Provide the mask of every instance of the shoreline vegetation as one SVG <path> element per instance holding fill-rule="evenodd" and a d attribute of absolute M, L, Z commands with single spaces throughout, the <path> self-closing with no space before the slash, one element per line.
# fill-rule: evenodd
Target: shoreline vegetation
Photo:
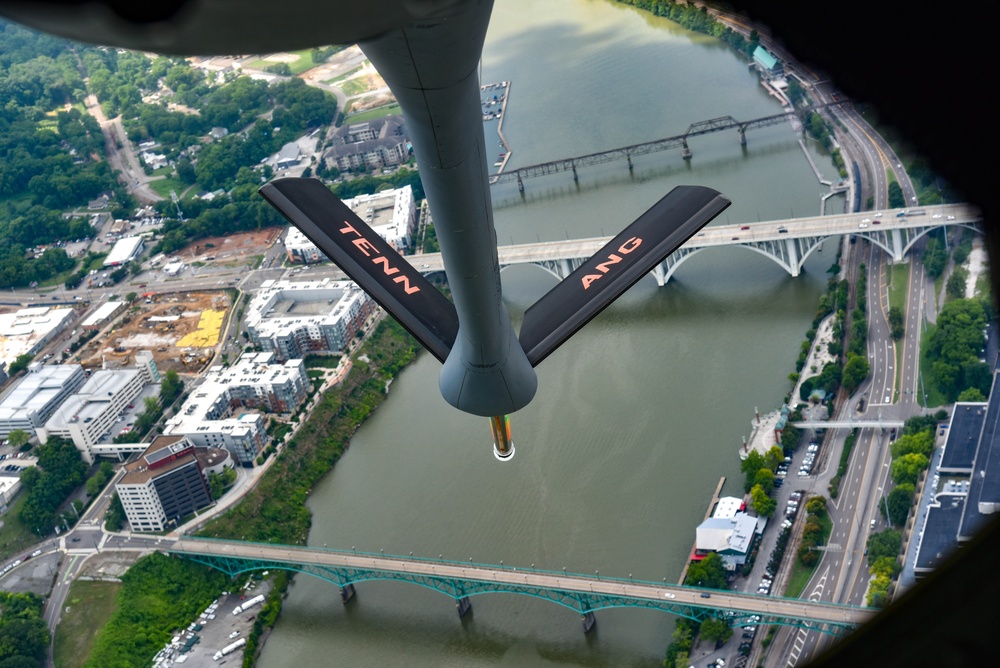
<path fill-rule="evenodd" d="M 197 535 L 201 536 L 293 545 L 307 544 L 312 517 L 306 503 L 310 491 L 333 467 L 349 446 L 351 437 L 386 397 L 390 381 L 414 359 L 419 349 L 416 340 L 390 317 L 382 319 L 371 336 L 356 353 L 352 370 L 339 386 L 329 389 L 293 438 L 284 446 L 271 468 L 242 500 L 223 515 L 209 522 Z M 294 573 L 282 571 L 272 574 L 273 586 L 247 640 L 242 665 L 248 668 L 254 666 L 263 642 L 279 615 L 282 601 Z"/>

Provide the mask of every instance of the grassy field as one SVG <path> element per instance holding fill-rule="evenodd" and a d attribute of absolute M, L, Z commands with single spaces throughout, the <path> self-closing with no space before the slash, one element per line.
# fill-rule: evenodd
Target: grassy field
<path fill-rule="evenodd" d="M 86 662 L 98 631 L 102 628 L 111 616 L 115 608 L 116 596 L 122 585 L 117 582 L 75 580 L 72 584 L 67 597 L 68 612 L 64 612 L 55 634 L 54 643 L 55 668 L 80 668 Z"/>
<path fill-rule="evenodd" d="M 402 113 L 398 103 L 393 105 L 355 114 L 348 115 L 345 122 L 350 124 L 366 122 L 376 118 L 380 118 L 392 115 L 398 115 Z"/>
<path fill-rule="evenodd" d="M 906 314 L 906 302 L 910 265 L 911 264 L 894 264 L 889 267 L 889 306 L 899 308 L 905 320 Z M 896 381 L 895 385 L 898 399 L 900 377 L 902 370 L 903 343 L 900 339 L 895 345 L 895 359 Z"/>
<path fill-rule="evenodd" d="M 931 363 L 927 358 L 927 351 L 936 328 L 932 325 L 928 324 L 921 336 L 920 357 L 920 369 L 921 377 L 918 389 L 918 400 L 924 407 L 935 407 L 944 405 L 948 402 L 947 397 L 938 390 L 933 380 L 934 376 L 931 371 Z"/>
<path fill-rule="evenodd" d="M 17 498 L 0 520 L 4 524 L 0 528 L 0 560 L 4 560 L 8 557 L 37 543 L 41 540 L 19 521 L 18 514 L 26 499 L 26 494 L 19 494 Z"/>
<path fill-rule="evenodd" d="M 293 76 L 297 75 L 316 66 L 311 54 L 311 49 L 297 51 L 288 53 L 300 56 L 297 60 L 287 63 Z M 257 69 L 266 71 L 267 67 L 281 63 L 283 61 L 274 60 L 260 59 L 249 64 L 247 67 L 253 69 Z"/>
<path fill-rule="evenodd" d="M 890 267 L 889 274 L 889 306 L 899 308 L 905 315 L 906 311 L 906 301 L 910 264 L 894 264 Z"/>
<path fill-rule="evenodd" d="M 178 196 L 189 186 L 178 179 L 168 178 L 154 180 L 149 182 L 149 187 L 162 197 L 169 198 L 171 190 L 174 190 Z"/>

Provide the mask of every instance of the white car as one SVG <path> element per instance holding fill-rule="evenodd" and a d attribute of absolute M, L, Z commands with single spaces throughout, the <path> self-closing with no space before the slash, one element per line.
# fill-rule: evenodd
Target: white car
<path fill-rule="evenodd" d="M 229 636 L 230 639 L 235 638 L 240 635 L 240 631 L 238 630 L 234 630 Z"/>
<path fill-rule="evenodd" d="M 666 592 L 664 594 L 665 598 L 675 599 L 675 595 L 672 593 Z"/>

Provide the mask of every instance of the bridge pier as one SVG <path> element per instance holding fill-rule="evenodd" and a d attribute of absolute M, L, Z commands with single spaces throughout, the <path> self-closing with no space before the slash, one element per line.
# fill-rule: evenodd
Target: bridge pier
<path fill-rule="evenodd" d="M 578 182 L 578 177 L 577 170 L 575 164 L 572 166 L 573 178 L 574 182 Z"/>
<path fill-rule="evenodd" d="M 456 607 L 458 614 L 460 618 L 465 616 L 472 608 L 470 600 L 468 597 L 464 597 L 456 600 Z"/>
<path fill-rule="evenodd" d="M 738 127 L 738 133 L 741 146 L 746 146 L 747 144 L 745 130 L 743 127 Z"/>
<path fill-rule="evenodd" d="M 628 168 L 630 173 L 633 171 L 633 166 L 630 155 L 629 155 L 625 157 L 627 157 Z"/>
<path fill-rule="evenodd" d="M 518 189 L 520 193 L 524 193 L 524 187 L 522 179 L 520 175 L 521 174 L 518 174 L 517 181 Z"/>
<path fill-rule="evenodd" d="M 690 160 L 692 157 L 692 153 L 685 139 L 682 142 L 682 158 L 685 160 Z"/>
<path fill-rule="evenodd" d="M 347 603 L 354 598 L 356 592 L 355 591 L 354 584 L 350 583 L 340 588 L 340 594 L 342 603 L 346 604 Z"/>
<path fill-rule="evenodd" d="M 586 634 L 590 632 L 596 624 L 596 620 L 593 611 L 588 611 L 582 615 L 581 619 L 584 633 Z"/>

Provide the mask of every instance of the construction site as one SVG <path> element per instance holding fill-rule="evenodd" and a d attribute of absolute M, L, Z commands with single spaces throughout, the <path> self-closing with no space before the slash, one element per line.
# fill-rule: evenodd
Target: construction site
<path fill-rule="evenodd" d="M 202 291 L 188 293 L 142 294 L 126 314 L 96 336 L 82 348 L 78 356 L 80 363 L 87 368 L 120 368 L 134 365 L 134 354 L 140 350 L 152 351 L 159 371 L 173 370 L 183 373 L 200 373 L 213 359 L 234 300 L 228 291 Z"/>

